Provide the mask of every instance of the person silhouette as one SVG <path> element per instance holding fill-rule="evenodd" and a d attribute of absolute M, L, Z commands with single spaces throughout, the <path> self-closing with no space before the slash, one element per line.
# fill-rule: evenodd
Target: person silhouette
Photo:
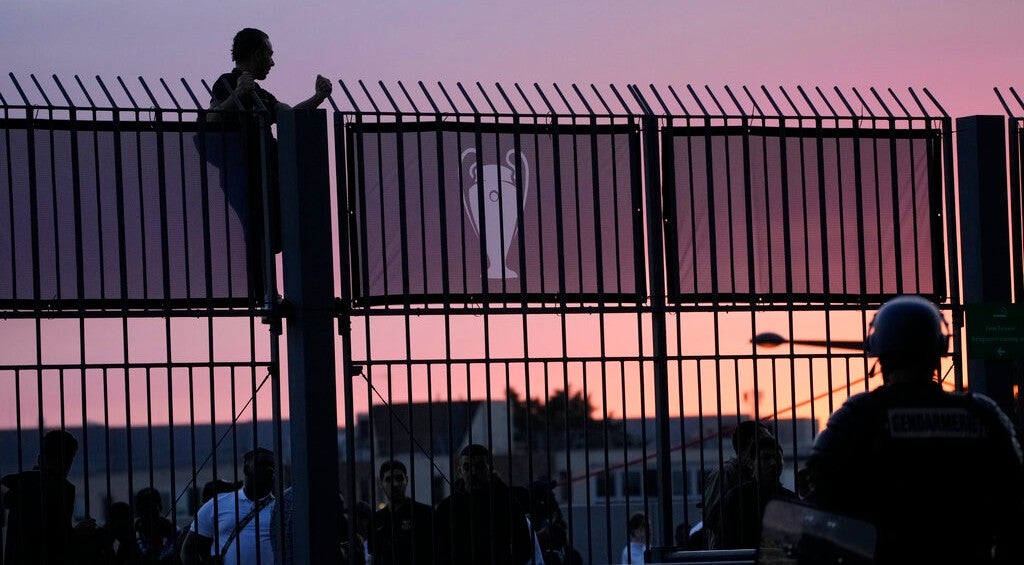
<path fill-rule="evenodd" d="M 78 440 L 66 430 L 52 430 L 44 435 L 36 466 L 31 470 L 5 476 L 0 480 L 0 484 L 7 491 L 3 493 L 3 506 L 8 512 L 6 542 L 4 563 L 8 565 L 37 564 L 64 564 L 74 559 L 76 538 L 90 536 L 97 528 L 95 520 L 88 518 L 72 526 L 75 497 L 75 487 L 67 478 L 78 450 Z"/>
<path fill-rule="evenodd" d="M 241 154 L 228 158 L 232 151 L 231 144 L 210 135 L 218 128 L 207 128 L 207 138 L 202 150 L 209 161 L 222 170 L 227 181 L 223 183 L 228 203 L 242 221 L 245 234 L 249 284 L 252 295 L 261 300 L 265 298 L 263 272 L 264 257 L 262 244 L 266 238 L 273 253 L 281 252 L 277 144 L 270 127 L 276 123 L 279 113 L 292 108 L 256 82 L 266 79 L 275 64 L 273 47 L 268 35 L 260 29 L 244 28 L 233 37 L 231 52 L 234 68 L 218 77 L 211 88 L 212 96 L 206 119 L 211 122 L 220 122 L 224 132 L 241 133 Z M 314 83 L 314 94 L 307 99 L 295 104 L 294 109 L 315 109 L 332 93 L 332 83 L 326 78 L 317 74 Z M 234 186 L 239 176 L 244 177 L 244 189 Z M 264 211 L 264 189 L 270 208 Z M 270 231 L 265 230 L 265 215 Z"/>
<path fill-rule="evenodd" d="M 461 451 L 458 460 L 458 468 L 465 487 L 456 490 L 439 504 L 435 513 L 436 540 L 439 556 L 437 562 L 464 565 L 487 563 L 509 563 L 519 565 L 527 562 L 534 557 L 534 549 L 525 514 L 513 497 L 512 492 L 508 485 L 494 473 L 491 453 L 484 445 L 470 444 Z"/>
<path fill-rule="evenodd" d="M 876 313 L 867 332 L 866 351 L 881 367 L 883 386 L 850 397 L 830 418 L 826 428 L 816 439 L 807 464 L 809 475 L 808 501 L 826 511 L 849 516 L 874 524 L 877 534 L 875 563 L 1024 563 L 1022 527 L 1024 520 L 1024 461 L 1014 427 L 996 404 L 980 393 L 947 393 L 936 379 L 950 339 L 946 323 L 935 304 L 918 296 L 900 296 L 885 303 Z"/>

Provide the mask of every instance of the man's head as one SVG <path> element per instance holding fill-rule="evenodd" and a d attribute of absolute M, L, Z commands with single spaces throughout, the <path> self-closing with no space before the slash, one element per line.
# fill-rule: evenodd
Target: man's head
<path fill-rule="evenodd" d="M 489 483 L 493 468 L 493 462 L 490 451 L 484 446 L 479 444 L 470 444 L 461 450 L 458 462 L 458 469 L 468 490 L 474 490 L 485 487 Z"/>
<path fill-rule="evenodd" d="M 139 490 L 135 497 L 135 504 L 136 514 L 141 517 L 148 517 L 157 516 L 162 512 L 163 508 L 162 499 L 160 493 L 155 488 L 149 487 Z"/>
<path fill-rule="evenodd" d="M 380 465 L 379 472 L 379 478 L 381 489 L 386 498 L 392 503 L 396 503 L 406 498 L 406 490 L 408 482 L 408 476 L 406 466 L 398 460 L 387 460 Z"/>
<path fill-rule="evenodd" d="M 239 69 L 250 72 L 256 80 L 265 79 L 270 70 L 274 66 L 272 45 L 267 34 L 259 29 L 251 28 L 245 28 L 238 32 L 233 39 L 231 53 L 232 59 Z"/>
<path fill-rule="evenodd" d="M 642 513 L 636 513 L 631 515 L 627 524 L 627 533 L 629 541 L 634 542 L 643 542 L 646 540 L 648 524 L 646 516 Z"/>
<path fill-rule="evenodd" d="M 268 495 L 273 489 L 275 477 L 275 460 L 273 452 L 263 448 L 257 448 L 243 455 L 243 470 L 245 487 L 252 490 L 257 499 Z"/>
<path fill-rule="evenodd" d="M 734 430 L 731 440 L 734 451 L 739 456 L 746 452 L 753 441 L 758 438 L 764 437 L 775 438 L 769 425 L 758 420 L 748 420 L 739 423 Z"/>
<path fill-rule="evenodd" d="M 774 437 L 762 436 L 755 441 L 751 442 L 740 456 L 740 462 L 748 476 L 754 477 L 764 487 L 774 486 L 779 482 L 782 473 L 783 455 L 781 447 Z"/>
<path fill-rule="evenodd" d="M 899 373 L 901 377 L 913 380 L 930 380 L 939 366 L 941 358 L 948 350 L 949 338 L 945 321 L 935 304 L 919 296 L 900 296 L 887 302 L 878 310 L 870 324 L 866 344 L 867 353 L 879 359 L 885 381 L 889 382 L 894 373 Z"/>
<path fill-rule="evenodd" d="M 66 477 L 70 471 L 73 461 L 78 449 L 78 442 L 72 434 L 63 430 L 52 430 L 44 435 L 41 449 L 38 460 L 40 468 L 44 470 L 58 473 Z"/>

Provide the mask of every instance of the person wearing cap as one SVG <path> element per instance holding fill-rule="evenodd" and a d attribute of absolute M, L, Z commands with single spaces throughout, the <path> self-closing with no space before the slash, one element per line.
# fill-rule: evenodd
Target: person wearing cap
<path fill-rule="evenodd" d="M 850 397 L 831 417 L 825 430 L 817 437 L 808 464 L 811 486 L 808 501 L 824 510 L 870 522 L 876 529 L 875 563 L 1024 563 L 1021 537 L 1024 465 L 1015 430 L 1003 412 L 983 394 L 945 392 L 936 377 L 950 341 L 945 322 L 936 305 L 921 297 L 900 296 L 881 306 L 870 325 L 865 350 L 880 364 L 883 386 Z"/>

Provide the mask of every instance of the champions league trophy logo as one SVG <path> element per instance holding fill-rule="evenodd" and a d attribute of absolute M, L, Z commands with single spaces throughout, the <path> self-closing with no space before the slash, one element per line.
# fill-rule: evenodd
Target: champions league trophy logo
<path fill-rule="evenodd" d="M 464 194 L 464 207 L 478 236 L 483 238 L 488 260 L 487 278 L 492 279 L 518 279 L 518 273 L 503 266 L 518 226 L 519 212 L 519 200 L 517 196 L 515 150 L 510 150 L 504 155 L 507 165 L 491 164 L 482 166 L 482 172 L 478 171 L 475 147 L 464 150 L 459 161 L 465 166 L 469 162 L 468 173 L 473 183 Z M 522 200 L 525 205 L 528 190 L 529 166 L 526 158 L 519 154 L 522 174 Z M 486 233 L 481 234 L 481 219 L 485 225 Z M 481 201 L 483 209 L 481 218 Z"/>

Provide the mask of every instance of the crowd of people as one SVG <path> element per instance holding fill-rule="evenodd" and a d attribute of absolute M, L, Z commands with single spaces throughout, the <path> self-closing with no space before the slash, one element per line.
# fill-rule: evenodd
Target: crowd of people
<path fill-rule="evenodd" d="M 215 480 L 203 486 L 202 504 L 192 521 L 178 532 L 165 514 L 160 493 L 150 486 L 136 493 L 132 504 L 118 501 L 110 505 L 106 523 L 100 526 L 91 517 L 73 524 L 75 486 L 66 478 L 79 448 L 76 438 L 64 430 L 46 432 L 35 469 L 2 478 L 6 531 L 3 563 L 10 565 L 234 565 L 261 564 L 290 565 L 294 562 L 293 539 L 294 496 L 291 487 L 284 490 L 281 500 L 275 498 L 276 458 L 269 450 L 258 448 L 242 456 L 243 480 L 238 483 Z M 338 494 L 338 532 L 317 532 L 338 539 L 337 562 L 367 565 L 517 563 L 582 565 L 580 554 L 569 546 L 566 526 L 549 481 L 538 481 L 529 487 L 510 487 L 495 473 L 491 453 L 483 445 L 471 444 L 460 451 L 453 491 L 434 508 L 408 496 L 409 475 L 406 466 L 396 459 L 381 463 L 377 479 L 384 503 L 377 510 L 361 500 L 349 511 L 342 496 Z M 349 519 L 354 521 L 355 538 L 350 537 Z"/>

